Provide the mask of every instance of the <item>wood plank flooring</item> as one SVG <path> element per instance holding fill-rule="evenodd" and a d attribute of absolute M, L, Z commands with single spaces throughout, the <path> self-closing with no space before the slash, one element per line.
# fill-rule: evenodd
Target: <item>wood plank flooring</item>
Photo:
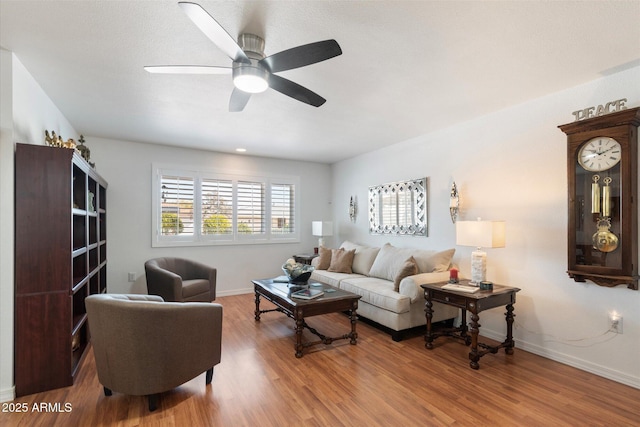
<path fill-rule="evenodd" d="M 0 426 L 393 426 L 640 426 L 640 390 L 617 383 L 517 349 L 512 357 L 501 353 L 482 357 L 478 372 L 468 368 L 468 348 L 459 342 L 444 338 L 437 339 L 434 351 L 425 350 L 423 336 L 416 336 L 396 343 L 386 334 L 362 322 L 358 323 L 359 343 L 354 346 L 345 341 L 314 348 L 300 359 L 295 359 L 293 321 L 280 313 L 265 313 L 259 323 L 253 319 L 254 295 L 241 295 L 217 298 L 224 307 L 222 362 L 215 368 L 212 385 L 205 387 L 205 374 L 161 396 L 158 411 L 149 413 L 146 398 L 116 394 L 106 398 L 97 379 L 93 354 L 89 352 L 74 386 L 18 398 L 12 404 L 28 404 L 25 413 L 0 412 Z M 349 330 L 348 318 L 341 313 L 310 318 L 308 324 L 333 337 Z M 32 406 L 47 403 L 52 410 L 60 403 L 61 412 L 37 412 Z M 71 404 L 70 412 L 64 412 L 65 404 Z M 3 403 L 3 410 L 11 409 Z"/>

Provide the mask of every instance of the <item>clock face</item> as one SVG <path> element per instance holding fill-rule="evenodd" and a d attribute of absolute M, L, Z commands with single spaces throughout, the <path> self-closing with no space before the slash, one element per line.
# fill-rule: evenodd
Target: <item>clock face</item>
<path fill-rule="evenodd" d="M 598 172 L 607 170 L 613 167 L 620 161 L 622 154 L 621 145 L 615 139 L 608 137 L 596 137 L 586 142 L 580 149 L 578 153 L 578 162 L 585 170 L 593 172 Z"/>

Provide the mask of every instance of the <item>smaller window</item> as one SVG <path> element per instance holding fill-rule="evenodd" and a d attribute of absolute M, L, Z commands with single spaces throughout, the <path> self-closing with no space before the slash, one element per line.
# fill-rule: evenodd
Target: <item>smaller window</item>
<path fill-rule="evenodd" d="M 271 201 L 272 205 L 271 212 L 271 233 L 276 234 L 284 235 L 296 233 L 296 225 L 294 220 L 295 216 L 295 186 L 292 184 L 271 184 Z"/>
<path fill-rule="evenodd" d="M 203 179 L 201 184 L 202 192 L 202 216 L 202 233 L 205 235 L 231 235 L 233 232 L 233 188 L 231 180 L 208 179 Z"/>
<path fill-rule="evenodd" d="M 166 236 L 177 235 L 194 235 L 194 181 L 193 177 L 165 175 L 161 177 L 161 234 Z"/>

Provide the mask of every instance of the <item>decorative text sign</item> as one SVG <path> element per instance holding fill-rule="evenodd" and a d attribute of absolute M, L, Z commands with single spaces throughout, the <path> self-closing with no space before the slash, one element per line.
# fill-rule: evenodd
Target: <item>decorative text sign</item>
<path fill-rule="evenodd" d="M 590 107 L 580 110 L 575 111 L 572 113 L 575 117 L 574 121 L 578 121 L 611 113 L 627 109 L 625 105 L 627 99 L 625 98 L 605 103 L 607 104 Z"/>

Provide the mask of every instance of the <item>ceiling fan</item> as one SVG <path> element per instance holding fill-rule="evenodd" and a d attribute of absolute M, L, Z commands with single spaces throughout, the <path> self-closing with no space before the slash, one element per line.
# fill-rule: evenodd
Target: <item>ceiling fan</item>
<path fill-rule="evenodd" d="M 339 44 L 333 39 L 303 45 L 268 56 L 264 54 L 264 39 L 253 34 L 240 34 L 237 43 L 207 11 L 198 4 L 189 2 L 178 2 L 179 6 L 203 33 L 219 48 L 233 60 L 232 67 L 208 66 L 181 66 L 177 65 L 155 66 L 144 66 L 145 70 L 151 73 L 182 74 L 232 74 L 234 87 L 229 104 L 229 111 L 234 112 L 242 111 L 253 93 L 259 93 L 271 88 L 283 94 L 310 105 L 318 107 L 327 102 L 324 98 L 309 89 L 273 73 L 297 68 L 323 61 L 342 54 Z"/>

